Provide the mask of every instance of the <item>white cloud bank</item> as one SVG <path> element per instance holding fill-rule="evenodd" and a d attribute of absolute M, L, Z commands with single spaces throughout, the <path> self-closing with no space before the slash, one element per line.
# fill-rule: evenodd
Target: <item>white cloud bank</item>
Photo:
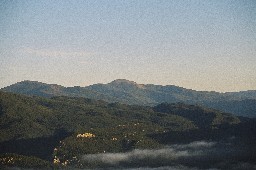
<path fill-rule="evenodd" d="M 136 149 L 130 152 L 124 153 L 108 153 L 94 154 L 90 154 L 83 156 L 83 160 L 91 162 L 94 161 L 115 165 L 113 164 L 118 164 L 123 162 L 127 162 L 137 160 L 142 160 L 146 159 L 150 160 L 152 159 L 173 160 L 178 159 L 184 157 L 192 157 L 200 155 L 202 155 L 205 149 L 209 148 L 215 145 L 215 143 L 211 142 L 207 143 L 209 142 L 199 141 L 201 142 L 195 142 L 185 145 L 175 145 L 166 147 L 166 148 L 154 150 L 142 150 Z"/>
<path fill-rule="evenodd" d="M 246 151 L 231 145 L 228 143 L 220 143 L 201 141 L 180 145 L 171 145 L 166 147 L 162 149 L 148 150 L 141 150 L 137 149 L 129 152 L 123 153 L 111 153 L 89 154 L 82 157 L 84 164 L 90 164 L 97 165 L 97 167 L 102 168 L 110 167 L 115 168 L 132 168 L 137 170 L 152 169 L 162 170 L 167 169 L 175 170 L 186 169 L 192 170 L 203 169 L 232 169 L 236 170 L 241 169 L 256 169 L 256 165 L 252 164 L 252 161 L 247 162 L 247 160 L 250 160 L 252 155 Z"/>

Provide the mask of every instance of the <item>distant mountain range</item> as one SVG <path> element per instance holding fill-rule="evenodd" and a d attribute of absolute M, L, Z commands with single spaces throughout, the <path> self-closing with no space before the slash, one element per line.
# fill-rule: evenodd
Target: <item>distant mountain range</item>
<path fill-rule="evenodd" d="M 43 83 L 35 81 L 23 81 L 1 89 L 2 91 L 35 96 L 48 97 L 48 98 L 56 96 L 82 97 L 91 99 L 102 100 L 113 103 L 118 102 L 131 105 L 137 105 L 154 106 L 161 103 L 175 103 L 179 102 L 189 104 L 195 104 L 220 110 L 226 112 L 232 113 L 239 116 L 250 117 L 256 117 L 256 90 L 243 91 L 239 92 L 230 92 L 222 93 L 211 91 L 212 92 L 204 91 L 198 91 L 172 85 L 165 85 L 167 86 L 148 84 L 138 84 L 135 82 L 123 79 L 118 79 L 106 84 L 95 84 L 90 86 L 82 87 L 77 86 L 73 87 L 65 87 L 60 85 Z"/>

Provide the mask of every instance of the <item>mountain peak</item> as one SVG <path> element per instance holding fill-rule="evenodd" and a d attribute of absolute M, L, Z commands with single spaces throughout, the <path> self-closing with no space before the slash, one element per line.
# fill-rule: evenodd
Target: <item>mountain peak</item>
<path fill-rule="evenodd" d="M 111 85 L 118 86 L 122 85 L 129 86 L 136 86 L 138 88 L 145 88 L 143 84 L 137 84 L 136 82 L 124 79 L 117 79 L 109 83 Z"/>
<path fill-rule="evenodd" d="M 112 84 L 122 84 L 120 83 L 131 84 L 136 85 L 137 83 L 136 82 L 124 79 L 117 79 L 109 83 Z"/>

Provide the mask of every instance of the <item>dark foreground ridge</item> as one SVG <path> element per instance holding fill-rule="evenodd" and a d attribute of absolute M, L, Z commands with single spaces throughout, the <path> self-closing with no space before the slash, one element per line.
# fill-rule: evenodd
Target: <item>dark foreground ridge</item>
<path fill-rule="evenodd" d="M 254 167 L 256 149 L 255 145 L 256 141 L 256 119 L 239 117 L 234 115 L 216 110 L 206 108 L 196 105 L 190 105 L 182 103 L 171 104 L 163 103 L 153 107 L 133 105 L 129 105 L 118 103 L 110 103 L 100 100 L 95 100 L 83 98 L 59 96 L 48 98 L 33 96 L 34 97 L 4 92 L 0 92 L 0 164 L 2 168 L 11 167 L 36 168 L 62 168 L 66 167 L 79 168 L 108 168 L 173 166 L 185 168 L 186 167 L 231 169 L 239 163 L 247 167 Z M 214 151 L 213 157 L 208 156 Z M 199 153 L 203 154 L 205 159 L 202 158 Z M 158 157 L 153 156 L 156 152 Z M 223 159 L 229 162 L 224 163 Z M 229 148 L 221 152 L 224 148 Z"/>

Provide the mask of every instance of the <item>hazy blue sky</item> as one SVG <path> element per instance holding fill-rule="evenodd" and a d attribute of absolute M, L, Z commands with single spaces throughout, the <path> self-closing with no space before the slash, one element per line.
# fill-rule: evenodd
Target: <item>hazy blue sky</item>
<path fill-rule="evenodd" d="M 256 89 L 256 0 L 250 0 L 189 0 L 136 0 L 112 0 L 64 1 L 40 0 L 14 1 L 0 0 L 0 88 L 24 80 L 35 80 L 43 82 L 60 84 L 66 86 L 85 86 L 96 83 L 107 83 L 118 78 L 123 78 L 145 84 L 149 83 L 166 85 L 171 84 L 198 90 L 233 91 Z"/>

